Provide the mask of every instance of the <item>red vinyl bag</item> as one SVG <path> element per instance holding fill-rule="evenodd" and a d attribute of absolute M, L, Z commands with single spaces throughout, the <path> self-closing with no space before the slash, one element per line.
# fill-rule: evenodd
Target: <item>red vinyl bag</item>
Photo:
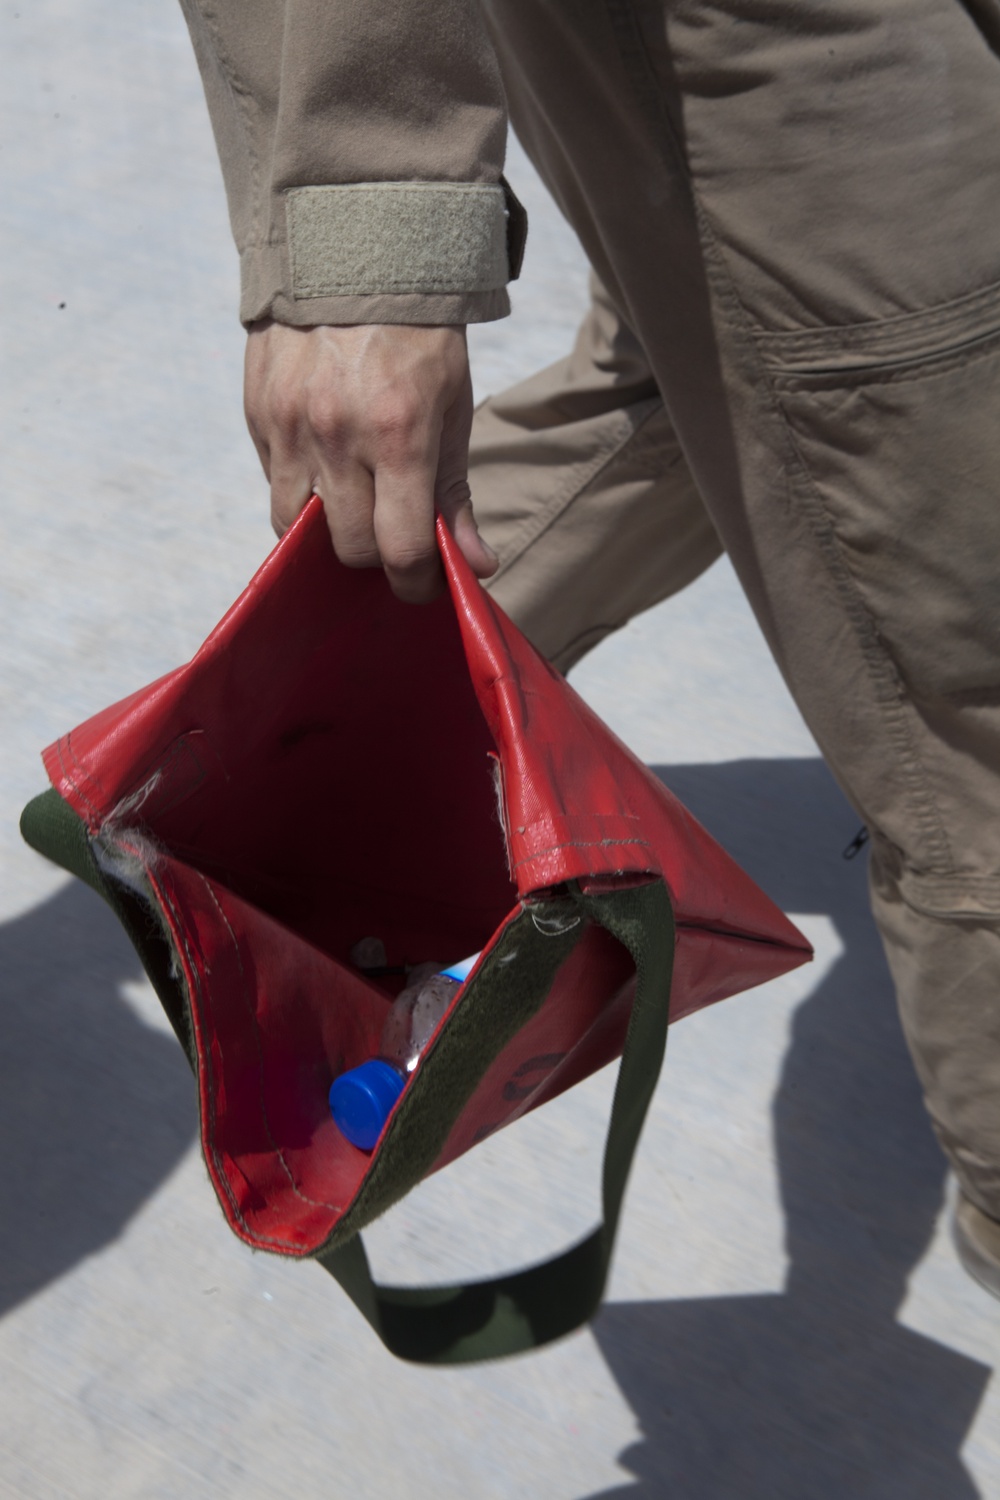
<path fill-rule="evenodd" d="M 437 535 L 450 593 L 427 607 L 400 603 L 379 571 L 346 569 L 334 557 L 321 505 L 315 498 L 191 661 L 63 736 L 43 754 L 53 788 L 26 808 L 21 827 L 32 845 L 84 878 L 112 904 L 133 940 L 197 1075 L 203 1152 L 223 1213 L 234 1232 L 256 1249 L 319 1260 L 339 1280 L 388 1345 L 406 1358 L 449 1363 L 513 1352 L 564 1334 L 594 1313 L 602 1293 L 629 1163 L 661 1063 L 668 1022 L 798 966 L 811 955 L 800 933 L 532 647 L 478 583 L 440 520 Z M 432 1290 L 375 1287 L 357 1232 L 422 1178 L 623 1053 L 605 1161 L 603 1226 L 555 1261 L 494 1281 Z M 373 1152 L 350 1146 L 331 1119 L 326 1097 L 333 1077 L 376 1054 L 384 1016 L 403 979 L 361 972 L 349 961 L 352 947 L 369 935 L 382 939 L 389 969 L 482 954 L 413 1072 Z"/>

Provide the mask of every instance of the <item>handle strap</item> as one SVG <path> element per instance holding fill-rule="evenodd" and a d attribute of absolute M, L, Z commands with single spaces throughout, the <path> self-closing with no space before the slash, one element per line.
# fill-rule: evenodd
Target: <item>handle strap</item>
<path fill-rule="evenodd" d="M 429 1288 L 386 1288 L 373 1282 L 359 1235 L 317 1257 L 352 1299 L 389 1349 L 402 1358 L 430 1364 L 456 1364 L 504 1356 L 535 1348 L 575 1330 L 596 1312 L 604 1289 L 628 1173 L 661 1065 L 666 1041 L 674 931 L 667 888 L 660 881 L 610 894 L 586 895 L 570 888 L 584 915 L 603 926 L 631 952 L 637 971 L 637 986 L 610 1119 L 603 1168 L 603 1224 L 585 1240 L 551 1260 L 515 1274 L 487 1281 Z M 22 831 L 28 843 L 87 882 L 113 906 L 136 947 L 194 1067 L 194 1053 L 168 943 L 150 917 L 150 907 L 120 885 L 106 878 L 95 860 L 85 826 L 52 789 L 31 802 L 22 816 Z"/>
<path fill-rule="evenodd" d="M 673 918 L 665 885 L 659 881 L 609 894 L 576 896 L 586 916 L 603 926 L 631 952 L 637 971 L 636 993 L 620 1065 L 606 1143 L 602 1180 L 603 1222 L 589 1237 L 553 1259 L 513 1274 L 480 1282 L 417 1288 L 382 1286 L 373 1281 L 360 1235 L 316 1258 L 335 1278 L 392 1353 L 404 1359 L 426 1364 L 457 1364 L 507 1356 L 543 1345 L 578 1328 L 595 1314 L 603 1295 L 629 1170 L 662 1063 L 666 1041 L 674 939 Z"/>

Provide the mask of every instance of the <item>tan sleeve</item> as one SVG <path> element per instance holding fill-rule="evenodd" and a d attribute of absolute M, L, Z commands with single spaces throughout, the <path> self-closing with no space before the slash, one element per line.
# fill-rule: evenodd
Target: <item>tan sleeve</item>
<path fill-rule="evenodd" d="M 501 178 L 506 136 L 506 107 L 496 57 L 479 18 L 476 0 L 181 0 L 200 67 L 219 153 L 241 268 L 241 317 L 245 324 L 267 316 L 291 325 L 367 322 L 460 323 L 496 319 L 510 311 L 505 283 L 518 273 L 524 215 Z"/>

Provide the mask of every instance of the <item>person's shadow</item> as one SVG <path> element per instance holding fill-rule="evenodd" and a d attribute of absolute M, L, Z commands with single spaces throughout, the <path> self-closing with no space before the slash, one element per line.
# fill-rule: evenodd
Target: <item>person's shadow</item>
<path fill-rule="evenodd" d="M 198 1129 L 194 1081 L 175 1038 L 145 1025 L 119 992 L 122 984 L 142 978 L 142 967 L 112 914 L 92 892 L 74 880 L 46 902 L 0 927 L 0 1252 L 0 1316 L 112 1241 L 186 1153 Z"/>
<path fill-rule="evenodd" d="M 867 904 L 864 858 L 846 864 L 840 856 L 858 823 L 820 760 L 788 760 L 661 768 L 657 773 L 785 911 L 828 914 L 843 944 L 843 955 L 798 1010 L 773 1107 L 776 1155 L 790 1264 L 784 1294 L 606 1305 L 593 1326 L 599 1347 L 640 1424 L 643 1438 L 618 1459 L 637 1479 L 589 1500 L 923 1500 L 968 1500 L 979 1493 L 959 1456 L 991 1369 L 895 1322 L 911 1271 L 928 1246 L 942 1202 L 946 1168 L 930 1129 L 898 1023 L 892 987 Z M 719 1241 L 738 1239 L 741 1226 L 718 1203 Z"/>

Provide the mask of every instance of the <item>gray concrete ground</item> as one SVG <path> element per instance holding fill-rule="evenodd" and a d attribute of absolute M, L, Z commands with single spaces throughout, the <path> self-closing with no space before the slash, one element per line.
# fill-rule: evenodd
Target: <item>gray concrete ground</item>
<path fill-rule="evenodd" d="M 0 21 L 3 450 L 0 687 L 4 729 L 0 781 L 0 1495 L 45 1500 L 197 1500 L 238 1495 L 385 1497 L 728 1500 L 959 1500 L 1000 1496 L 1000 1307 L 963 1276 L 947 1242 L 944 1168 L 923 1117 L 866 906 L 864 864 L 839 858 L 857 828 L 774 672 L 726 564 L 601 647 L 575 674 L 576 685 L 800 923 L 817 945 L 816 965 L 678 1026 L 633 1177 L 608 1304 L 593 1328 L 538 1356 L 469 1371 L 425 1372 L 392 1361 L 322 1271 L 249 1254 L 224 1228 L 196 1149 L 193 1084 L 129 948 L 100 904 L 22 847 L 15 828 L 20 805 L 44 784 L 37 751 L 60 731 L 189 656 L 269 547 L 265 489 L 241 422 L 235 261 L 196 72 L 171 0 L 39 0 L 32 8 L 4 0 Z M 602 1076 L 481 1148 L 411 1198 L 371 1236 L 378 1270 L 414 1280 L 516 1264 L 576 1237 L 595 1215 L 600 1142 L 613 1078 Z M 582 256 L 515 147 L 511 175 L 533 211 L 533 238 L 513 320 L 472 334 L 480 393 L 561 354 L 585 299 Z"/>

